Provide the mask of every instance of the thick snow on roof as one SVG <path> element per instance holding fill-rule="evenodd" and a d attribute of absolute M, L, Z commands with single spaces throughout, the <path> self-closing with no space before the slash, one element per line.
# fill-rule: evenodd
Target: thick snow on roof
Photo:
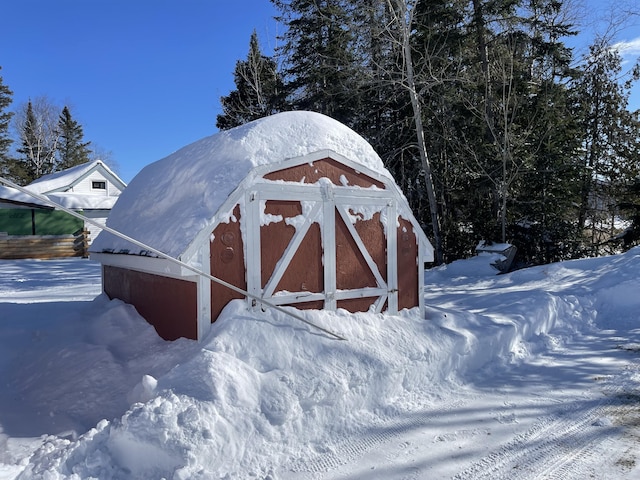
<path fill-rule="evenodd" d="M 49 194 L 46 196 L 57 204 L 70 209 L 77 210 L 110 210 L 116 202 L 118 198 L 117 196 L 112 196 L 85 194 L 62 192 L 64 193 L 55 193 Z"/>
<path fill-rule="evenodd" d="M 33 197 L 14 188 L 8 187 L 9 186 L 0 185 L 0 202 L 4 200 L 10 202 L 27 204 L 31 205 L 35 205 L 50 206 L 45 203 Z"/>
<path fill-rule="evenodd" d="M 57 172 L 43 176 L 28 185 L 25 187 L 36 193 L 46 193 L 61 189 L 65 189 L 74 183 L 78 179 L 82 177 L 96 167 L 101 165 L 105 170 L 117 178 L 117 177 L 101 160 L 97 160 L 89 162 Z"/>
<path fill-rule="evenodd" d="M 392 179 L 376 152 L 362 137 L 341 123 L 321 114 L 310 112 L 284 112 L 206 137 L 144 168 L 129 184 L 116 203 L 107 222 L 108 226 L 169 255 L 176 257 L 182 254 L 196 234 L 213 218 L 220 206 L 254 167 L 281 161 L 328 149 Z M 142 249 L 103 230 L 92 244 L 91 251 L 98 252 L 106 250 L 120 251 L 128 249 L 130 253 L 138 253 Z"/>

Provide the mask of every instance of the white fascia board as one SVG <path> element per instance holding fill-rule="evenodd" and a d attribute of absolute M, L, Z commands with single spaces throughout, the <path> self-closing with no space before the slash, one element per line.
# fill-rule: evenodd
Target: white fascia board
<path fill-rule="evenodd" d="M 109 181 L 117 188 L 121 191 L 125 189 L 127 185 L 101 161 L 97 160 L 94 166 L 73 180 L 65 189 L 71 188 L 75 186 L 87 178 L 94 173 L 100 173 L 105 180 Z"/>
<path fill-rule="evenodd" d="M 196 282 L 198 277 L 194 272 L 166 259 L 162 258 L 123 254 L 115 254 L 90 252 L 90 259 L 99 262 L 104 266 L 110 266 L 129 269 L 152 274 L 178 279 Z"/>
<path fill-rule="evenodd" d="M 428 240 L 426 236 L 419 227 L 418 231 L 423 233 L 418 236 L 423 238 L 419 238 L 419 246 L 424 262 L 430 262 L 428 263 L 434 262 L 435 258 L 434 252 L 434 248 L 430 241 Z"/>

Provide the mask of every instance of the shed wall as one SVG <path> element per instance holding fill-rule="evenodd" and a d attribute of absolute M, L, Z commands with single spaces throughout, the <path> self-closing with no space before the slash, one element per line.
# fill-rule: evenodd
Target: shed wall
<path fill-rule="evenodd" d="M 111 298 L 117 298 L 134 306 L 140 315 L 153 325 L 160 336 L 166 340 L 174 340 L 181 337 L 197 340 L 197 290 L 195 282 L 171 278 L 117 267 L 103 265 L 103 290 Z"/>
<path fill-rule="evenodd" d="M 213 239 L 210 243 L 210 270 L 212 275 L 246 291 L 247 285 L 245 271 L 244 248 L 240 226 L 241 216 L 239 207 L 237 205 L 232 213 L 237 220 L 219 224 L 213 231 Z M 212 322 L 216 320 L 226 305 L 233 299 L 245 298 L 243 296 L 215 282 L 211 282 L 211 318 Z"/>
<path fill-rule="evenodd" d="M 418 255 L 418 240 L 410 221 L 400 217 L 399 219 L 398 236 L 397 262 L 398 272 L 398 309 L 411 308 L 419 305 L 419 288 L 418 267 L 417 263 Z"/>

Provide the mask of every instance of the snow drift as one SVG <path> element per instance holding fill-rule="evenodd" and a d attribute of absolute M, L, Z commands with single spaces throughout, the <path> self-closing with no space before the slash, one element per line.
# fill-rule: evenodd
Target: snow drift
<path fill-rule="evenodd" d="M 39 437 L 30 457 L 14 450 L 4 461 L 19 479 L 131 479 L 281 478 L 334 478 L 330 471 L 357 459 L 404 418 L 456 409 L 468 385 L 491 385 L 499 372 L 515 372 L 540 354 L 549 354 L 580 333 L 613 327 L 635 332 L 640 304 L 637 288 L 640 277 L 640 248 L 623 255 L 543 266 L 496 276 L 491 256 L 481 256 L 431 270 L 426 275 L 427 317 L 422 319 L 415 308 L 396 316 L 361 313 L 304 311 L 309 320 L 339 332 L 349 340 L 335 341 L 280 313 L 248 311 L 243 301 L 231 302 L 204 342 L 163 342 L 134 310 L 123 303 L 98 296 L 69 329 L 74 332 L 60 353 L 51 348 L 44 353 L 40 345 L 24 345 L 35 361 L 17 366 L 10 376 L 17 391 L 31 392 L 31 407 L 46 404 L 40 392 L 55 400 L 57 392 L 66 392 L 67 415 L 74 418 L 71 432 Z M 442 452 L 448 438 L 443 431 L 427 447 Z M 638 389 L 640 376 L 627 373 L 625 388 Z M 496 413 L 501 424 L 517 423 L 516 414 Z M 78 415 L 79 399 L 94 404 L 93 411 Z M 70 378 L 65 372 L 70 358 L 82 359 Z M 21 389 L 19 379 L 35 378 L 35 383 Z M 635 344 L 619 337 L 623 349 Z M 64 401 L 48 407 L 64 410 Z M 75 383 L 86 374 L 92 381 Z M 607 419 L 595 423 L 610 425 Z M 105 386 L 114 388 L 106 395 Z"/>

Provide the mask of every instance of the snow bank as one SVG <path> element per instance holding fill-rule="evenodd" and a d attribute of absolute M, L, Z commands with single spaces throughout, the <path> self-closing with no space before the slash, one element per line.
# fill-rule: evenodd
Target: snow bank
<path fill-rule="evenodd" d="M 502 275 L 479 273 L 478 264 L 487 260 L 480 257 L 434 269 L 426 273 L 427 318 L 421 318 L 416 308 L 394 316 L 361 313 L 305 311 L 308 320 L 346 336 L 347 341 L 336 341 L 282 313 L 250 311 L 241 300 L 228 305 L 204 342 L 162 342 L 133 309 L 119 302 L 106 302 L 102 297 L 92 304 L 94 317 L 80 333 L 85 340 L 73 348 L 85 355 L 82 363 L 88 371 L 97 368 L 90 349 L 94 349 L 100 366 L 92 381 L 79 386 L 60 372 L 69 364 L 64 361 L 50 371 L 62 390 L 76 389 L 81 398 L 95 398 L 101 371 L 108 385 L 121 385 L 107 400 L 128 402 L 122 414 L 95 420 L 94 427 L 79 436 L 46 436 L 24 467 L 18 479 L 119 479 L 292 478 L 307 465 L 340 465 L 333 449 L 366 431 L 386 428 L 395 418 L 452 405 L 461 386 L 479 383 L 541 351 L 552 350 L 575 333 L 625 317 L 636 324 L 640 298 L 635 294 L 640 276 L 640 248 L 623 255 L 537 267 Z M 14 374 L 29 377 L 37 370 L 34 364 Z M 75 379 L 84 376 L 79 365 L 73 373 Z M 36 382 L 47 386 L 47 378 L 39 377 Z M 40 392 L 54 398 L 54 390 Z"/>
<path fill-rule="evenodd" d="M 107 225 L 176 258 L 182 253 L 196 234 L 207 224 L 221 205 L 252 168 L 312 153 L 320 150 L 329 149 L 384 175 L 391 177 L 373 148 L 360 136 L 343 124 L 321 114 L 310 112 L 283 112 L 202 139 L 181 149 L 169 156 L 145 167 L 129 184 L 112 210 Z M 140 248 L 103 231 L 93 243 L 91 251 L 130 249 L 130 254 L 139 252 Z"/>
<path fill-rule="evenodd" d="M 433 367 L 434 358 L 443 357 L 455 339 L 410 310 L 395 318 L 380 315 L 321 312 L 308 312 L 309 319 L 329 328 L 337 328 L 349 338 L 346 342 L 333 340 L 280 313 L 259 313 L 247 311 L 245 302 L 235 300 L 223 313 L 199 351 L 157 379 L 147 376 L 131 391 L 154 397 L 134 404 L 120 419 L 102 422 L 76 440 L 49 437 L 19 478 L 39 478 L 46 473 L 51 478 L 158 478 L 264 478 L 276 464 L 286 464 L 292 459 L 317 455 L 325 445 L 347 437 L 367 425 L 382 421 L 444 394 L 442 370 Z M 113 344 L 126 345 L 126 332 Z M 432 344 L 424 344 L 425 333 L 431 338 Z"/>

